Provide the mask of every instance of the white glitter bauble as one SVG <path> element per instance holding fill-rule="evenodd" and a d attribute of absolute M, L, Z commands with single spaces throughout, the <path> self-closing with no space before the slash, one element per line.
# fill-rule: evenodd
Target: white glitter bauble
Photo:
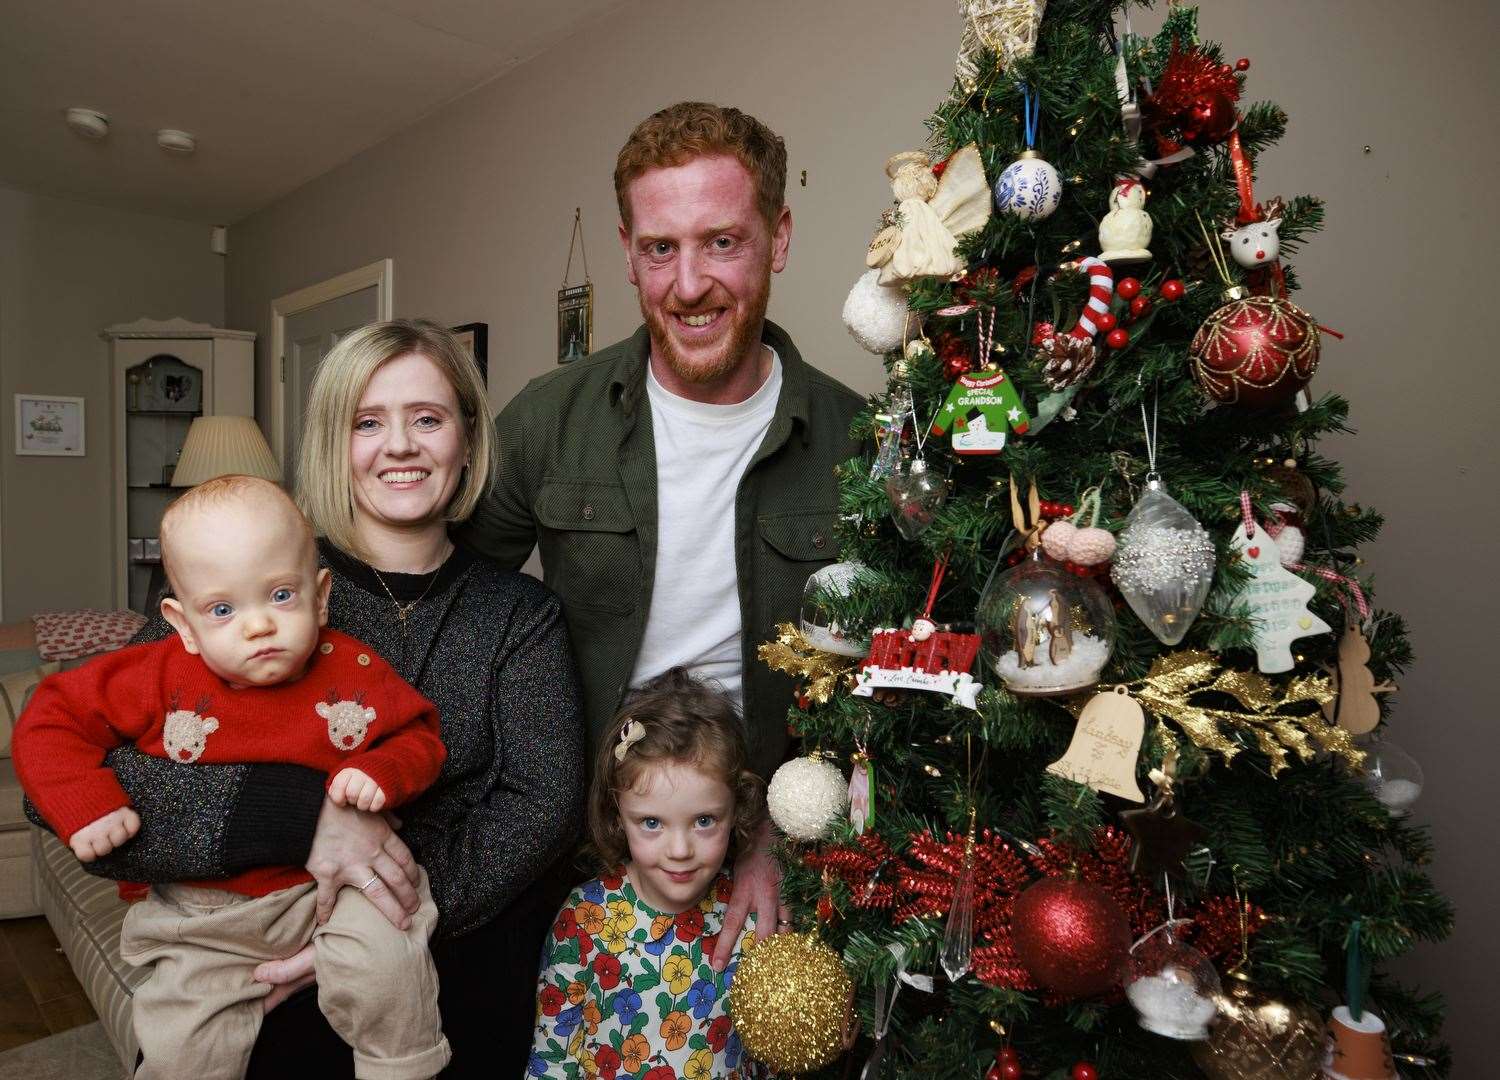
<path fill-rule="evenodd" d="M 1196 619 L 1208 594 L 1216 563 L 1213 541 L 1192 515 L 1154 480 L 1128 515 L 1119 539 L 1111 576 L 1134 613 L 1165 645 L 1178 645 Z"/>
<path fill-rule="evenodd" d="M 995 207 L 999 211 L 1026 220 L 1039 220 L 1050 216 L 1059 207 L 1061 196 L 1061 179 L 1056 169 L 1032 150 L 1026 150 L 1021 157 L 1006 168 L 995 182 L 993 190 Z"/>
<path fill-rule="evenodd" d="M 831 824 L 845 813 L 848 803 L 848 781 L 841 771 L 825 759 L 814 757 L 802 757 L 786 762 L 774 774 L 767 791 L 767 803 L 771 818 L 785 835 L 803 840 L 819 840 Z"/>
<path fill-rule="evenodd" d="M 915 316 L 909 316 L 905 291 L 901 287 L 878 284 L 879 270 L 869 270 L 858 279 L 850 290 L 842 311 L 844 324 L 861 347 L 875 354 L 883 354 L 901 349 L 908 324 L 915 330 L 921 325 Z"/>

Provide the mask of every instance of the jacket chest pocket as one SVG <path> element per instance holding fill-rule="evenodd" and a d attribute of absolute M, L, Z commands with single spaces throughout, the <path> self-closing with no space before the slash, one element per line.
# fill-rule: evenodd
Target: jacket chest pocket
<path fill-rule="evenodd" d="M 838 546 L 834 531 L 837 516 L 833 508 L 825 511 L 800 511 L 760 516 L 759 521 L 760 544 L 758 550 L 759 574 L 756 586 L 761 598 L 756 607 L 768 610 L 773 622 L 797 620 L 807 579 L 815 571 L 838 557 Z M 768 625 L 757 630 L 762 633 L 771 630 Z"/>
<path fill-rule="evenodd" d="M 623 614 L 634 609 L 641 571 L 639 540 L 630 506 L 622 487 L 601 482 L 554 480 L 544 482 L 534 506 L 546 582 L 569 606 Z"/>

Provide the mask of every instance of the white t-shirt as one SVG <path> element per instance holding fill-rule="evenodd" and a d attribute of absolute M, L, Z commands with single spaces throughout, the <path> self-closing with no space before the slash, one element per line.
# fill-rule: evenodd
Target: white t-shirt
<path fill-rule="evenodd" d="M 631 679 L 633 688 L 680 664 L 697 676 L 715 680 L 742 706 L 742 627 L 735 548 L 735 504 L 739 483 L 772 422 L 782 383 L 782 365 L 773 349 L 770 374 L 761 387 L 745 401 L 730 405 L 708 404 L 677 397 L 660 384 L 648 366 L 647 379 L 657 466 L 658 536 L 653 589 L 644 636 Z"/>

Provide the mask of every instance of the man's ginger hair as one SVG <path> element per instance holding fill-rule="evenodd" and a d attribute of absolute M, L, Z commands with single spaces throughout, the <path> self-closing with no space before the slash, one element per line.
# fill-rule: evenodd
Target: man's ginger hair
<path fill-rule="evenodd" d="M 651 169 L 680 166 L 697 157 L 720 155 L 735 157 L 751 175 L 756 189 L 757 209 L 773 229 L 784 204 L 787 158 L 784 141 L 761 122 L 738 109 L 699 102 L 681 102 L 661 110 L 639 123 L 619 153 L 613 176 L 621 220 L 628 232 L 632 225 L 627 190 L 630 183 Z"/>

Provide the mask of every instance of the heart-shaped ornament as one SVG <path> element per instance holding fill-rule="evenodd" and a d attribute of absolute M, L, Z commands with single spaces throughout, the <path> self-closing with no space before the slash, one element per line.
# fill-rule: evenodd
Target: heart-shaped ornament
<path fill-rule="evenodd" d="M 893 472 L 886 480 L 885 489 L 891 504 L 891 518 L 905 540 L 913 540 L 929 527 L 946 499 L 947 489 L 943 480 L 928 471 L 924 461 L 919 458 L 911 463 L 909 468 Z"/>
<path fill-rule="evenodd" d="M 1260 546 L 1252 546 L 1247 549 L 1247 553 L 1251 559 L 1259 558 L 1260 553 Z"/>

